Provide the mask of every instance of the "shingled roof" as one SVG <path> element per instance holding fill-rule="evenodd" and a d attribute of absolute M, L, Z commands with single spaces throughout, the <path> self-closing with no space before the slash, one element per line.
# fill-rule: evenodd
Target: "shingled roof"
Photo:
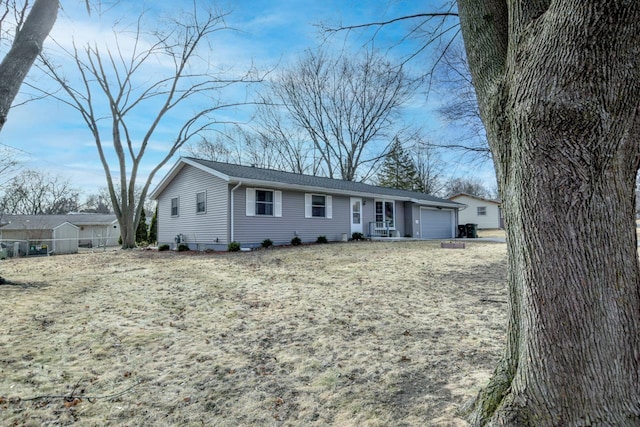
<path fill-rule="evenodd" d="M 5 230 L 46 229 L 52 229 L 66 222 L 68 222 L 79 227 L 81 226 L 100 225 L 109 225 L 116 221 L 116 216 L 112 214 L 86 214 L 49 215 L 2 215 L 0 219 L 0 226 Z"/>
<path fill-rule="evenodd" d="M 240 182 L 249 185 L 267 185 L 284 188 L 305 188 L 323 190 L 338 193 L 357 195 L 386 196 L 402 200 L 410 200 L 415 202 L 434 205 L 463 206 L 459 203 L 418 192 L 376 186 L 364 183 L 274 170 L 206 160 L 183 156 L 172 170 L 154 190 L 151 195 L 156 198 L 181 167 L 187 164 L 209 172 L 231 183 Z"/>

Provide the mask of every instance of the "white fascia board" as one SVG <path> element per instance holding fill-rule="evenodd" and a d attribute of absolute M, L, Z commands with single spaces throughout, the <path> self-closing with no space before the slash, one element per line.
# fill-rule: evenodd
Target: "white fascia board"
<path fill-rule="evenodd" d="M 457 208 L 459 209 L 464 207 L 465 205 L 459 203 L 453 202 L 445 202 L 431 201 L 415 199 L 411 199 L 412 202 L 422 206 L 433 206 L 438 207 Z"/>
<path fill-rule="evenodd" d="M 227 175 L 192 160 L 185 158 L 181 158 L 180 161 L 203 171 L 211 174 L 228 182 L 230 181 L 230 177 Z"/>
<path fill-rule="evenodd" d="M 274 188 L 285 190 L 296 190 L 315 193 L 326 194 L 334 194 L 357 197 L 367 197 L 375 199 L 402 201 L 410 201 L 419 205 L 436 206 L 455 208 L 459 208 L 463 206 L 459 203 L 453 202 L 442 202 L 422 200 L 406 197 L 394 196 L 377 193 L 361 192 L 346 190 L 332 189 L 324 187 L 310 186 L 260 180 L 252 180 L 233 177 L 229 177 L 231 183 L 240 183 L 243 185 L 248 186 Z"/>
<path fill-rule="evenodd" d="M 52 230 L 55 230 L 61 227 L 66 224 L 70 225 L 75 228 L 79 230 L 79 227 L 74 224 L 71 223 L 67 221 L 64 222 L 52 228 Z"/>

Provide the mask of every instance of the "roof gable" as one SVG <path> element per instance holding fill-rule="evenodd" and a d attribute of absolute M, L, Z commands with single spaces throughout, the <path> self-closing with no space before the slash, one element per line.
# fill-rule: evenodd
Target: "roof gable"
<path fill-rule="evenodd" d="M 93 225 L 100 226 L 106 226 L 117 222 L 115 214 L 84 214 L 53 215 L 3 215 L 0 219 L 2 230 L 32 230 L 53 229 L 61 225 L 66 222 L 76 226 L 89 226 Z"/>
<path fill-rule="evenodd" d="M 449 197 L 449 200 L 453 200 L 466 197 L 481 201 L 498 205 L 502 204 L 500 200 L 497 200 L 489 199 L 474 195 L 466 193 L 460 193 L 453 196 Z"/>

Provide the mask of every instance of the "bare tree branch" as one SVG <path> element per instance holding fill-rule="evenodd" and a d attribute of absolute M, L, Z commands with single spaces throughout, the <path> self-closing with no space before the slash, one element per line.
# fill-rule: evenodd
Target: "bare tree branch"
<path fill-rule="evenodd" d="M 48 60 L 43 60 L 43 68 L 63 89 L 62 94 L 50 93 L 52 97 L 69 105 L 79 112 L 93 135 L 106 177 L 112 205 L 120 224 L 124 249 L 135 246 L 135 232 L 151 181 L 160 168 L 166 164 L 180 148 L 194 137 L 218 123 L 214 114 L 219 110 L 244 104 L 237 102 L 226 103 L 214 98 L 223 89 L 235 84 L 247 84 L 260 81 L 262 77 L 252 70 L 241 76 L 227 76 L 209 70 L 209 64 L 199 56 L 200 50 L 214 33 L 227 29 L 224 18 L 227 14 L 208 11 L 198 14 L 195 10 L 181 20 L 172 20 L 160 30 L 145 33 L 143 15 L 139 16 L 126 49 L 124 45 L 125 36 L 114 28 L 115 44 L 102 49 L 94 44 L 67 53 L 76 64 L 81 83 L 76 85 Z M 175 136 L 164 156 L 151 169 L 143 183 L 139 194 L 135 191 L 143 159 L 158 131 L 169 115 L 173 120 L 180 119 L 182 124 L 174 125 Z M 109 121 L 111 151 L 116 158 L 117 168 L 112 164 L 102 137 L 105 127 L 101 122 L 105 119 Z M 152 61 L 155 66 L 158 62 L 163 73 L 148 71 Z M 144 131 L 139 130 L 142 111 L 146 121 Z M 118 177 L 114 179 L 111 169 L 116 169 Z"/>

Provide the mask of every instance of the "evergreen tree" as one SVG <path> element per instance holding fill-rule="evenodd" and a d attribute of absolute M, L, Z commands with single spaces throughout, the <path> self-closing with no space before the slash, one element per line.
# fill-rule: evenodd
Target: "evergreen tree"
<path fill-rule="evenodd" d="M 149 241 L 152 242 L 157 242 L 157 212 L 158 210 L 157 205 L 153 216 L 151 222 L 149 230 Z"/>
<path fill-rule="evenodd" d="M 146 217 L 145 212 L 143 207 L 140 218 L 140 220 L 138 226 L 136 230 L 136 243 L 146 242 L 149 236 L 148 235 L 146 220 Z"/>
<path fill-rule="evenodd" d="M 389 152 L 386 156 L 381 169 L 378 175 L 379 186 L 407 190 L 418 191 L 421 187 L 415 164 L 411 156 L 404 149 L 399 139 L 396 138 Z"/>

